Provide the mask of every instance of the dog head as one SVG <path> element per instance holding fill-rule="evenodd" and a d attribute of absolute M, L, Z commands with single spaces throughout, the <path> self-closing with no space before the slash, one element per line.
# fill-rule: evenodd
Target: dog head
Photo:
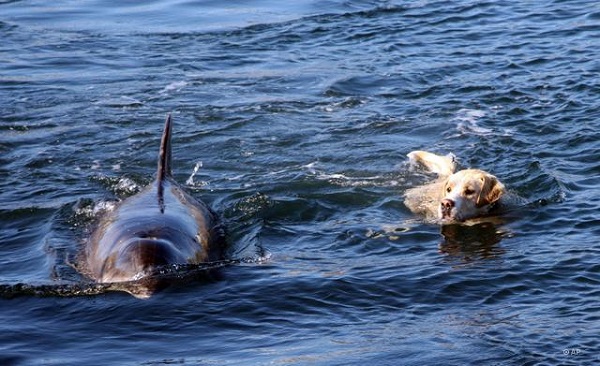
<path fill-rule="evenodd" d="M 473 169 L 467 169 L 454 173 L 447 178 L 443 186 L 443 192 L 438 211 L 438 218 L 444 221 L 461 221 L 487 214 L 504 193 L 505 189 L 503 184 L 494 176 L 484 171 Z"/>

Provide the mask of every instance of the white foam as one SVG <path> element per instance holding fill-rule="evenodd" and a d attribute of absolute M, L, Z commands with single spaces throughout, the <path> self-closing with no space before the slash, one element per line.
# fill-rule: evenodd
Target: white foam
<path fill-rule="evenodd" d="M 90 169 L 95 170 L 99 169 L 101 166 L 100 161 L 98 160 L 93 160 L 92 165 L 91 164 Z"/>
<path fill-rule="evenodd" d="M 116 185 L 115 183 L 114 190 L 128 194 L 132 194 L 138 192 L 140 188 L 134 181 L 128 178 L 124 177 L 119 179 L 119 180 Z"/>
<path fill-rule="evenodd" d="M 116 206 L 116 202 L 112 201 L 101 201 L 96 203 L 75 208 L 75 216 L 79 219 L 75 221 L 74 226 L 87 225 L 86 222 L 103 214 L 112 211 Z"/>
<path fill-rule="evenodd" d="M 488 135 L 493 133 L 492 129 L 481 127 L 478 123 L 480 119 L 486 116 L 485 112 L 481 110 L 471 109 L 460 109 L 457 113 L 455 120 L 458 121 L 457 128 L 460 132 L 470 134 L 474 134 L 483 136 Z"/>
<path fill-rule="evenodd" d="M 196 184 L 194 180 L 195 175 L 196 175 L 199 170 L 203 165 L 203 162 L 201 161 L 196 162 L 196 163 L 190 176 L 186 181 L 186 184 L 190 186 L 195 186 Z"/>
<path fill-rule="evenodd" d="M 313 162 L 302 167 L 308 170 L 309 174 L 320 180 L 325 180 L 331 184 L 346 187 L 390 187 L 397 186 L 401 183 L 397 180 L 381 175 L 352 177 L 342 173 L 329 173 L 317 170 L 316 168 L 317 162 Z"/>
<path fill-rule="evenodd" d="M 173 91 L 179 91 L 188 85 L 188 82 L 184 81 L 178 81 L 169 84 L 162 89 L 159 93 L 162 94 L 166 94 Z"/>
<path fill-rule="evenodd" d="M 100 201 L 93 206 L 92 212 L 94 216 L 101 212 L 108 212 L 113 210 L 116 206 L 116 202 L 112 201 Z"/>
<path fill-rule="evenodd" d="M 500 132 L 490 128 L 482 127 L 479 123 L 481 119 L 488 115 L 485 111 L 477 109 L 460 109 L 456 114 L 454 120 L 457 121 L 457 129 L 460 133 L 485 137 L 486 136 L 496 135 L 511 136 L 514 132 L 514 130 L 505 128 Z"/>

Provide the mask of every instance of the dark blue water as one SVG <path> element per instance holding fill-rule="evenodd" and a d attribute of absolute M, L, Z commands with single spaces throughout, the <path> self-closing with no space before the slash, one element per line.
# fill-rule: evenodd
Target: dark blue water
<path fill-rule="evenodd" d="M 65 1 L 0 1 L 0 363 L 12 365 L 159 365 L 168 364 L 207 365 L 359 365 L 364 363 L 398 365 L 591 365 L 600 360 L 600 5 L 595 1 L 293 1 L 154 1 L 147 2 Z M 162 124 L 168 111 L 174 115 L 174 166 L 176 179 L 220 213 L 229 230 L 229 256 L 243 263 L 222 268 L 217 279 L 181 282 L 145 301 L 117 291 L 84 296 L 51 290 L 57 286 L 86 284 L 88 280 L 72 267 L 92 223 L 105 208 L 134 193 L 153 179 Z M 440 227 L 413 215 L 403 204 L 403 191 L 425 181 L 425 174 L 409 170 L 405 155 L 416 148 L 458 155 L 463 166 L 486 169 L 531 203 L 491 224 Z"/>

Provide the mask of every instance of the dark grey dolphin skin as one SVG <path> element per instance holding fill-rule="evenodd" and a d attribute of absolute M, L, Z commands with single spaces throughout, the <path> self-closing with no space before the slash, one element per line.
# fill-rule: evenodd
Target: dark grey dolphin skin
<path fill-rule="evenodd" d="M 124 200 L 113 210 L 100 219 L 85 248 L 85 255 L 88 275 L 98 282 L 103 283 L 128 282 L 143 279 L 157 267 L 174 264 L 197 264 L 223 259 L 223 231 L 214 212 L 206 205 L 187 194 L 171 175 L 171 116 L 167 115 L 160 147 L 156 180 L 139 193 Z M 148 297 L 154 290 L 155 282 L 147 281 L 147 286 L 138 286 L 133 290 L 123 289 L 138 297 Z"/>

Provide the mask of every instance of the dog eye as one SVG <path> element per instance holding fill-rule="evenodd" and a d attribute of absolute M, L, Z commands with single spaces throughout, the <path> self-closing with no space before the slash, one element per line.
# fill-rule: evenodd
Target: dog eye
<path fill-rule="evenodd" d="M 466 188 L 464 192 L 465 194 L 466 195 L 471 195 L 475 193 L 476 192 L 472 189 L 468 188 L 467 189 Z"/>
<path fill-rule="evenodd" d="M 449 193 L 453 190 L 452 189 L 449 185 L 446 189 L 446 192 Z"/>

